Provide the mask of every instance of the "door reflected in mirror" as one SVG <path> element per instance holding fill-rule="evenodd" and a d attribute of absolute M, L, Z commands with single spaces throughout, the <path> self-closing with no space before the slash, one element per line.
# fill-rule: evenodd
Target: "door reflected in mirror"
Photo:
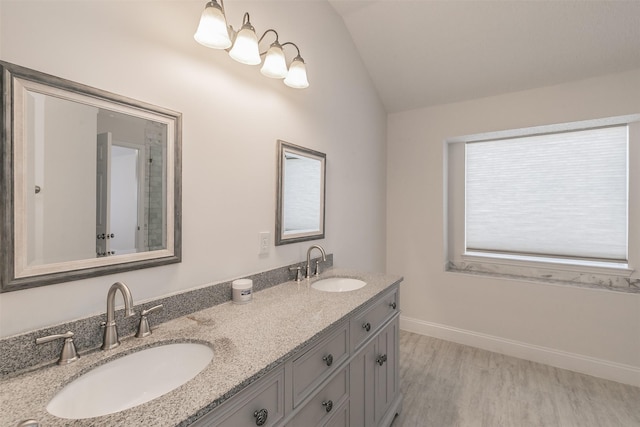
<path fill-rule="evenodd" d="M 325 167 L 326 155 L 322 153 L 278 140 L 278 191 L 276 227 L 276 245 L 324 238 Z"/>

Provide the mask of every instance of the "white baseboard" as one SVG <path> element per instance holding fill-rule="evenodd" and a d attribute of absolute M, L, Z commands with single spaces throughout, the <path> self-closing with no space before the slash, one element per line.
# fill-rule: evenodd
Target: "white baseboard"
<path fill-rule="evenodd" d="M 406 331 L 467 345 L 502 354 L 540 363 L 634 386 L 640 387 L 640 368 L 596 358 L 511 340 L 467 330 L 460 329 L 444 325 L 401 316 L 400 321 L 400 329 Z"/>

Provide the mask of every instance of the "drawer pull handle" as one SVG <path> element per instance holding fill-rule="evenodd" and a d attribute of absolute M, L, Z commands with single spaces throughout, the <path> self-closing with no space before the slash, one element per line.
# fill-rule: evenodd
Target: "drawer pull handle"
<path fill-rule="evenodd" d="M 394 310 L 397 308 L 396 302 L 393 302 L 388 305 Z"/>
<path fill-rule="evenodd" d="M 326 412 L 330 412 L 332 410 L 333 406 L 333 402 L 330 400 L 326 401 L 323 401 L 322 404 L 325 408 Z"/>
<path fill-rule="evenodd" d="M 324 356 L 322 360 L 326 363 L 327 366 L 331 366 L 333 362 L 333 358 L 332 354 L 330 354 L 325 356 Z"/>
<path fill-rule="evenodd" d="M 384 355 L 379 355 L 376 360 L 376 363 L 380 366 L 382 366 L 387 360 L 387 356 L 386 354 Z"/>
<path fill-rule="evenodd" d="M 257 426 L 261 426 L 265 424 L 267 420 L 268 416 L 268 412 L 267 409 L 261 409 L 254 412 L 254 416 L 256 419 L 256 424 Z"/>
<path fill-rule="evenodd" d="M 371 326 L 369 322 L 362 324 L 362 328 L 366 330 L 368 333 L 371 330 Z"/>

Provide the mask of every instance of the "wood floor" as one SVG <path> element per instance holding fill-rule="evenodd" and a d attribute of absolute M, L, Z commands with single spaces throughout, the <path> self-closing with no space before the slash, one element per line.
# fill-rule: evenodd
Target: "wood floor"
<path fill-rule="evenodd" d="M 404 397 L 403 411 L 393 422 L 392 427 L 450 427 L 454 426 L 509 427 L 527 427 L 534 426 L 555 427 L 640 427 L 640 388 L 601 379 L 429 337 L 401 331 L 400 336 L 400 387 Z"/>

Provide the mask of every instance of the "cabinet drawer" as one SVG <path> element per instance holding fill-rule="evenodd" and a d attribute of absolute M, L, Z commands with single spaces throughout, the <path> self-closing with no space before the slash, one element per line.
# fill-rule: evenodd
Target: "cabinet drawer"
<path fill-rule="evenodd" d="M 224 403 L 217 409 L 194 424 L 199 427 L 253 427 L 260 425 L 267 427 L 274 426 L 284 418 L 284 368 L 279 368 L 276 372 L 255 383 L 251 384 L 249 388 L 237 395 L 232 399 Z M 264 419 L 264 424 L 257 424 L 258 418 Z M 229 406 L 225 406 L 228 402 Z"/>
<path fill-rule="evenodd" d="M 349 405 L 349 401 L 345 401 L 341 407 L 332 411 L 336 412 L 328 421 L 323 427 L 350 427 Z"/>
<path fill-rule="evenodd" d="M 353 349 L 357 349 L 370 337 L 374 336 L 378 329 L 399 310 L 398 301 L 398 291 L 396 287 L 394 290 L 388 293 L 381 298 L 368 309 L 362 313 L 354 317 L 350 323 L 350 334 Z"/>
<path fill-rule="evenodd" d="M 290 427 L 310 427 L 323 425 L 330 421 L 332 416 L 343 407 L 348 398 L 348 370 L 346 366 L 333 378 L 301 408 L 299 412 L 288 425 Z"/>
<path fill-rule="evenodd" d="M 306 352 L 301 356 L 293 361 L 292 375 L 293 381 L 293 398 L 295 407 L 318 387 L 317 386 L 340 366 L 340 364 L 348 358 L 348 347 L 349 343 L 348 334 L 348 324 L 345 322 L 338 330 L 331 334 L 331 336 L 319 343 Z"/>

